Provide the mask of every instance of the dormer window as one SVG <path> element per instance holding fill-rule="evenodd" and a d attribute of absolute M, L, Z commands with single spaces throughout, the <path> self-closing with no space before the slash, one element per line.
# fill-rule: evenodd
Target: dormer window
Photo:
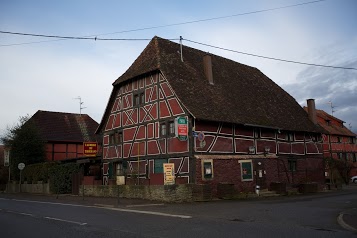
<path fill-rule="evenodd" d="M 329 120 L 325 120 L 327 125 L 330 126 L 331 125 L 331 121 Z"/>

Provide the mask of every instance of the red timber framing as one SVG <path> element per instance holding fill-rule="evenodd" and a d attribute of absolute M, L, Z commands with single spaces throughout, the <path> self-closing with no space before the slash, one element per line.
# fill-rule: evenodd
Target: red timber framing
<path fill-rule="evenodd" d="M 83 156 L 83 143 L 70 143 L 62 142 L 64 143 L 56 142 L 47 142 L 46 145 L 46 157 L 47 161 L 59 161 L 67 159 L 78 158 Z"/>
<path fill-rule="evenodd" d="M 322 139 L 320 134 L 288 131 L 283 131 L 278 129 L 257 127 L 196 120 L 194 123 L 196 132 L 204 132 L 204 146 L 202 147 L 198 138 L 194 138 L 194 147 L 196 162 L 196 183 L 200 183 L 211 184 L 215 193 L 218 183 L 233 183 L 235 187 L 238 191 L 251 190 L 258 184 L 262 189 L 269 188 L 270 182 L 284 182 L 288 184 L 297 184 L 305 182 L 317 182 L 322 185 L 324 181 L 324 162 L 322 158 Z M 242 161 L 251 163 L 253 172 L 252 179 L 244 182 L 241 167 Z M 202 166 L 208 161 L 211 163 L 213 172 L 212 178 L 206 178 L 201 174 Z"/>
<path fill-rule="evenodd" d="M 159 73 L 155 73 L 138 79 L 129 81 L 116 91 L 116 97 L 106 124 L 103 139 L 103 159 L 107 161 L 113 161 L 115 165 L 123 161 L 127 161 L 127 169 L 126 174 L 128 178 L 136 177 L 139 172 L 140 184 L 163 184 L 163 173 L 161 168 L 163 163 L 174 163 L 177 177 L 177 183 L 190 183 L 189 169 L 190 145 L 190 139 L 186 141 L 181 141 L 176 138 L 174 133 L 170 133 L 170 123 L 174 123 L 176 116 L 188 116 L 183 106 L 174 93 L 169 84 L 163 75 Z"/>

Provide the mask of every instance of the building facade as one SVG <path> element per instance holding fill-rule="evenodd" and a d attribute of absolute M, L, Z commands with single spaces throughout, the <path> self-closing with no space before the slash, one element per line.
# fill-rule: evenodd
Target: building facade
<path fill-rule="evenodd" d="M 41 136 L 46 143 L 46 161 L 60 161 L 84 157 L 83 152 L 83 142 L 97 142 L 98 139 L 94 132 L 99 125 L 92 118 L 85 114 L 81 114 L 45 111 L 39 110 L 28 120 L 34 123 L 39 131 Z"/>
<path fill-rule="evenodd" d="M 325 158 L 331 158 L 337 160 L 346 162 L 351 168 L 350 173 L 350 177 L 357 175 L 357 141 L 356 137 L 357 135 L 347 128 L 344 124 L 345 122 L 329 114 L 322 110 L 316 110 L 317 120 L 318 124 L 327 132 L 322 135 L 323 141 L 323 153 Z"/>
<path fill-rule="evenodd" d="M 251 190 L 257 184 L 264 188 L 268 188 L 272 182 L 283 182 L 291 185 L 309 181 L 323 183 L 323 168 L 321 132 L 294 99 L 257 69 L 214 55 L 208 55 L 204 52 L 155 37 L 127 71 L 113 83 L 113 90 L 102 120 L 97 130 L 103 137 L 103 168 L 104 184 L 117 183 L 132 183 L 148 185 L 161 185 L 166 181 L 165 164 L 174 164 L 174 183 L 210 184 L 215 193 L 218 184 L 231 183 L 238 191 Z M 184 50 L 180 55 L 180 47 Z"/>

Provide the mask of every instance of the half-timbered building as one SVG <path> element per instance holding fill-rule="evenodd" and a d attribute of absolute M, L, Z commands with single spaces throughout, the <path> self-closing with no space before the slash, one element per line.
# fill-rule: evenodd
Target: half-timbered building
<path fill-rule="evenodd" d="M 175 183 L 211 184 L 214 191 L 219 183 L 231 183 L 238 190 L 252 190 L 257 183 L 264 189 L 274 182 L 283 182 L 289 184 L 295 184 L 307 181 L 323 183 L 324 178 L 323 171 L 322 147 L 320 129 L 315 125 L 297 102 L 286 92 L 256 68 L 235 62 L 231 60 L 172 42 L 155 36 L 145 49 L 124 74 L 113 83 L 113 89 L 101 122 L 96 133 L 103 135 L 103 168 L 104 184 L 114 180 L 117 184 L 130 183 L 150 185 L 164 184 L 164 164 L 169 163 L 174 164 Z"/>

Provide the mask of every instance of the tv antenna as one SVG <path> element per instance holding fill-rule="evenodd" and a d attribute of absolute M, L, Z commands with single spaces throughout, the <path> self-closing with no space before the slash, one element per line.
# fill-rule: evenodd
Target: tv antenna
<path fill-rule="evenodd" d="M 338 106 L 334 106 L 332 102 L 333 101 L 330 101 L 326 104 L 329 104 L 331 109 L 331 113 L 332 117 L 334 113 L 335 112 L 337 111 L 333 109 Z"/>
<path fill-rule="evenodd" d="M 80 96 L 76 97 L 78 98 L 73 98 L 79 100 L 80 115 L 81 117 L 82 112 L 81 114 L 82 109 L 83 109 L 87 108 L 82 106 L 84 102 L 83 103 Z"/>

